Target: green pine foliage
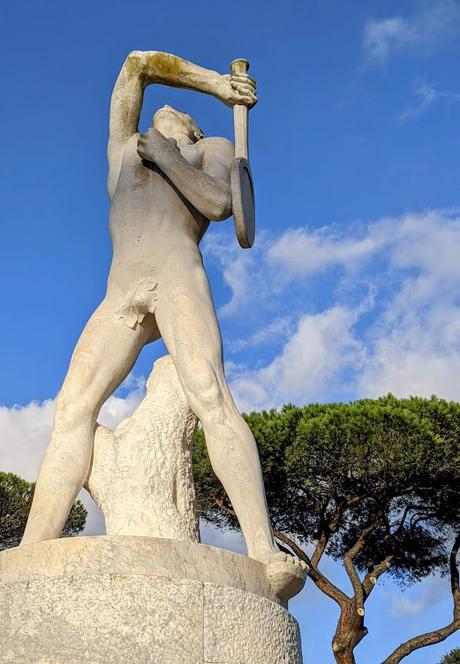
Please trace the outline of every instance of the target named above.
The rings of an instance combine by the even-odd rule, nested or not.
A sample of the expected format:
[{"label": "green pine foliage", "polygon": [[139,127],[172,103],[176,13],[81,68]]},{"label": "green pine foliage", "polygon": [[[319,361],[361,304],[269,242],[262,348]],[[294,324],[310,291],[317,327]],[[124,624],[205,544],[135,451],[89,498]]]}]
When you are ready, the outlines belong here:
[{"label": "green pine foliage", "polygon": [[[273,528],[306,545],[314,542],[325,532],[328,538],[327,554],[339,561],[364,533],[366,543],[354,564],[361,570],[369,570],[391,554],[392,560],[389,572],[400,584],[410,584],[437,570],[445,571],[453,532],[460,526],[459,503],[459,478],[460,405],[434,397],[398,399],[391,395],[377,399],[364,399],[353,403],[313,404],[302,408],[288,405],[279,410],[264,411],[245,416],[258,444]],[[203,434],[199,430],[194,451],[194,467],[200,511],[205,518],[221,527],[237,528],[237,523],[231,513],[223,511],[218,505],[231,506],[220,484],[213,474],[207,455]]]},{"label": "green pine foliage", "polygon": [[[0,472],[0,550],[17,546],[22,538],[32,501],[35,485],[14,474]],[[65,525],[62,536],[73,536],[82,531],[85,525],[87,513],[81,501],[77,500],[74,504]]]},{"label": "green pine foliage", "polygon": [[452,650],[444,656],[441,660],[440,664],[460,664],[460,648],[454,648],[456,649]]}]

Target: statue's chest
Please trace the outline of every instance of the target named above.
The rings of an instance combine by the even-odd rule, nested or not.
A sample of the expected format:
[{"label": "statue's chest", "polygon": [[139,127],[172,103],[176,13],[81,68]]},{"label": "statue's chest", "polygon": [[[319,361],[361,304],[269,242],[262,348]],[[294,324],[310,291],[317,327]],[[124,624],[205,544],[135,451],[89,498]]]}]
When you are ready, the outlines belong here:
[{"label": "statue's chest", "polygon": [[[178,214],[178,204],[183,209],[183,204],[176,188],[169,177],[154,163],[143,160],[137,153],[138,135],[134,135],[126,145],[123,155],[122,165],[116,191],[116,203],[123,202],[132,208],[148,210],[149,215],[152,209],[150,205],[155,204],[155,209],[169,213],[172,209]],[[181,154],[187,162],[196,168],[201,168],[201,156],[197,154],[197,150],[191,145],[182,149]]]},{"label": "statue's chest", "polygon": [[[137,149],[138,139],[139,135],[135,135],[128,143],[124,151],[123,157],[122,170],[130,172],[133,175],[137,175],[142,179],[159,170],[158,168],[145,162],[138,154]],[[180,152],[183,158],[195,168],[201,168],[202,164],[202,156],[197,149],[195,145],[186,145],[181,147]]]}]

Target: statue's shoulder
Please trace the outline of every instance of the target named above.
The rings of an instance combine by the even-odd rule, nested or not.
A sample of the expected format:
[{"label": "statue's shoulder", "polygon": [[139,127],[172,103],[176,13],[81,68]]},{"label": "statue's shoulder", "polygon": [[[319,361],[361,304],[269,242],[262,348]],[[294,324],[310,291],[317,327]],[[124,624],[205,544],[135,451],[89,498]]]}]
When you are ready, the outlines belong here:
[{"label": "statue's shoulder", "polygon": [[200,140],[199,143],[204,155],[213,154],[218,154],[225,158],[230,159],[234,159],[234,145],[229,139],[222,137],[207,137]]}]

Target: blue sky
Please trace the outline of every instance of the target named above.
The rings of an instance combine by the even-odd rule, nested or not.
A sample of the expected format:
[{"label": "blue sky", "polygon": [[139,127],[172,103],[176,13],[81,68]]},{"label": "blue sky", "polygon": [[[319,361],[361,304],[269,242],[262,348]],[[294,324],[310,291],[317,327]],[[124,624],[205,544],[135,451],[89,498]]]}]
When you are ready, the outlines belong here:
[{"label": "blue sky", "polygon": [[[448,0],[348,3],[333,0],[233,3],[154,3],[137,0],[65,3],[49,0],[45,3],[0,3],[1,86],[4,92],[0,113],[1,151],[0,282],[2,286],[0,447],[1,467],[34,479],[48,434],[54,398],[62,382],[72,348],[87,318],[102,297],[110,259],[105,182],[108,105],[112,86],[126,54],[132,49],[168,51],[224,73],[235,57],[247,57],[259,87],[259,104],[251,112],[251,159],[256,188],[258,236],[251,252],[238,249],[230,222],[213,226],[202,246],[223,331],[228,376],[241,409],[372,396],[390,392],[460,399],[460,301],[460,210],[459,183],[460,149],[460,2]],[[358,648],[359,663],[377,662],[404,637],[449,621],[450,607],[443,580],[433,579],[403,594],[389,582],[372,598],[368,611],[370,634]],[[193,114],[207,135],[232,136],[232,112],[211,97],[157,86],[146,93],[142,125],[146,128],[155,109],[166,102]],[[309,587],[291,605],[301,624],[306,660],[326,664],[332,661],[329,646],[336,609]],[[160,343],[145,348],[130,379],[106,406],[103,417],[110,425],[129,414],[141,398],[143,379],[163,349]],[[432,664],[459,639],[418,653],[407,659],[415,664]],[[207,531],[208,541],[239,548],[240,540]],[[88,532],[100,532],[101,518],[92,511]],[[334,576],[341,572],[328,562]]]}]

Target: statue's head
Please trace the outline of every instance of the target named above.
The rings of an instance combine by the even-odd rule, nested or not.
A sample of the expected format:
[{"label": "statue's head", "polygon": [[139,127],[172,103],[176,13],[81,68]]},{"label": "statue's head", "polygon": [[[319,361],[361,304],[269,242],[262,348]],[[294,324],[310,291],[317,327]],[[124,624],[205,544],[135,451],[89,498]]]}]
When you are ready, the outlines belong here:
[{"label": "statue's head", "polygon": [[190,115],[181,112],[168,105],[166,105],[157,111],[153,117],[152,126],[167,137],[177,138],[186,135],[193,143],[203,138],[204,134]]}]

